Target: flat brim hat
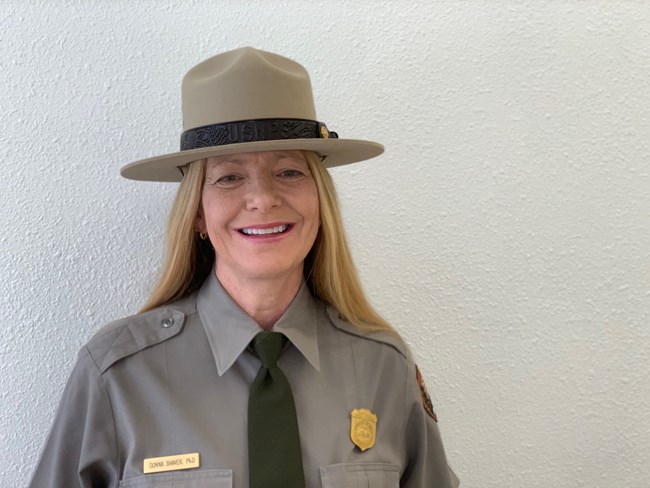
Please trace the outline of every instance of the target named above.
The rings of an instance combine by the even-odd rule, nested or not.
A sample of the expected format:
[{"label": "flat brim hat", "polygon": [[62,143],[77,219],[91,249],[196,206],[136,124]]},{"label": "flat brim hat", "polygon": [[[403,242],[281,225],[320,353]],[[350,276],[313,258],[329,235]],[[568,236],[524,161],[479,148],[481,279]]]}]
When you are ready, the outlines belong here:
[{"label": "flat brim hat", "polygon": [[122,167],[121,175],[129,179],[153,181],[181,181],[182,167],[193,161],[214,156],[250,152],[277,150],[307,150],[317,152],[326,168],[374,158],[383,152],[383,145],[371,141],[339,138],[335,132],[331,132],[324,123],[317,120],[309,75],[303,66],[292,60],[273,53],[246,47],[211,57],[189,70],[183,79],[182,90],[183,131],[180,152],[140,160]]}]

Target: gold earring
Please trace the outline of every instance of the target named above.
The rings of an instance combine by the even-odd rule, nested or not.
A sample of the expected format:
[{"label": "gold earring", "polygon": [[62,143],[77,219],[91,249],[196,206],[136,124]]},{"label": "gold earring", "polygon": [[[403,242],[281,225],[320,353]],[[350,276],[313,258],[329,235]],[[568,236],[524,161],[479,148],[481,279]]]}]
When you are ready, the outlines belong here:
[{"label": "gold earring", "polygon": [[200,231],[199,236],[201,240],[206,240],[208,236],[206,233],[201,232]]}]

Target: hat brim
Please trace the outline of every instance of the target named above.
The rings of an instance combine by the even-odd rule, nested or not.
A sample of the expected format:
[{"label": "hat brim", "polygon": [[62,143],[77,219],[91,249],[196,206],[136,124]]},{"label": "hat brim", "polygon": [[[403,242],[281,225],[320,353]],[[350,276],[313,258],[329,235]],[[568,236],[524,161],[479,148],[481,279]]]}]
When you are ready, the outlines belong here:
[{"label": "hat brim", "polygon": [[165,182],[179,182],[183,178],[179,168],[191,162],[201,159],[215,156],[251,152],[282,150],[307,150],[316,152],[323,157],[323,164],[327,167],[334,167],[370,159],[383,153],[384,149],[382,145],[371,141],[348,139],[285,139],[281,140],[259,141],[208,147],[182,151],[161,156],[144,159],[128,164],[121,168],[120,172],[123,177],[134,180]]}]

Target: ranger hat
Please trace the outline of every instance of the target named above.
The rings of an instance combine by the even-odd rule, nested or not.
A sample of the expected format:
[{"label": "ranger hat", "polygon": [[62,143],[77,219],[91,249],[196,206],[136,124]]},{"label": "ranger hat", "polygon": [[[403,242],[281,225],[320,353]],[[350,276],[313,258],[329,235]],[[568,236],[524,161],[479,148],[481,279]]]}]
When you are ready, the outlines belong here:
[{"label": "ranger hat", "polygon": [[180,181],[182,177],[181,167],[192,161],[214,156],[248,152],[276,150],[310,150],[320,155],[326,167],[338,166],[372,158],[383,152],[383,145],[363,140],[341,139],[322,122],[317,121],[309,76],[304,67],[295,61],[273,53],[246,47],[211,57],[189,70],[183,79],[182,90],[183,130],[180,151],[137,161],[122,167],[121,175],[129,179],[155,181]]}]

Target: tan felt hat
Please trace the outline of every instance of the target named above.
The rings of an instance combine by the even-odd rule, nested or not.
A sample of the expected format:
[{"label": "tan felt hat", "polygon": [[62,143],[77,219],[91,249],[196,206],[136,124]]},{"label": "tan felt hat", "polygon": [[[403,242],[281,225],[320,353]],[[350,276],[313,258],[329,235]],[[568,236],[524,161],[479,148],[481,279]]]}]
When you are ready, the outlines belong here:
[{"label": "tan felt hat", "polygon": [[317,121],[309,76],[304,67],[292,60],[273,53],[246,47],[217,55],[202,62],[188,71],[182,82],[182,106],[184,131],[181,136],[181,151],[170,154],[140,160],[122,167],[121,175],[129,179],[155,181],[180,181],[182,176],[180,167],[195,160],[213,156],[249,152],[276,150],[310,150],[320,154],[326,167],[342,165],[373,158],[383,152],[383,145],[363,140],[339,139],[335,132],[330,132],[324,123]]}]

